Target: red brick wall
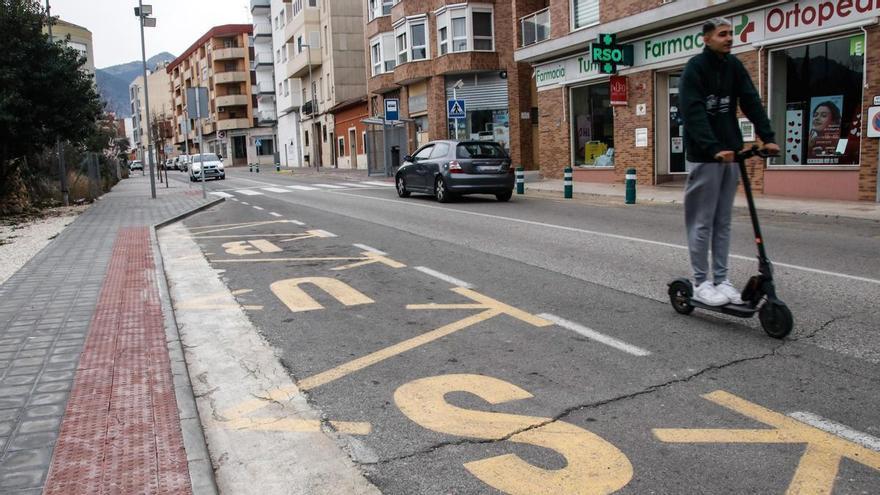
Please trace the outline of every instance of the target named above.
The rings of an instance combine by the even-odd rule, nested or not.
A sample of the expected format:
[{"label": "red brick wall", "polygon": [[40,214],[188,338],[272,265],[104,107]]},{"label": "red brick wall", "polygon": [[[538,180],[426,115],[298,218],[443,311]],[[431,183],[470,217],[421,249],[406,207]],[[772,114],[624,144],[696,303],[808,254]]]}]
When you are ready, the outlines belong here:
[{"label": "red brick wall", "polygon": [[[867,138],[867,111],[864,112],[863,117],[861,160],[861,165],[859,180],[859,200],[876,201],[878,173],[878,146],[880,146],[880,138]],[[880,95],[880,52],[877,48],[880,44],[880,28],[874,26],[868,29],[868,37],[866,45],[869,49],[867,62],[868,72],[868,87],[864,91],[863,97],[866,107],[872,105],[873,95]]]},{"label": "red brick wall", "polygon": [[565,88],[541,91],[538,96],[539,120],[540,124],[539,133],[539,146],[541,151],[538,164],[543,175],[548,178],[563,178],[563,169],[571,165],[571,126],[567,106],[567,96],[564,97]]},{"label": "red brick wall", "polygon": [[[653,184],[655,155],[654,146],[655,133],[654,124],[654,71],[644,71],[628,76],[628,85],[629,105],[614,107],[614,114],[615,173],[619,182],[623,181],[626,170],[630,168],[636,168],[639,184]],[[648,147],[635,148],[635,136],[637,128],[648,128]],[[635,115],[637,104],[646,104],[647,115],[642,116]]]},{"label": "red brick wall", "polygon": [[661,4],[661,0],[602,0],[600,7],[600,22],[606,23],[659,7]]},{"label": "red brick wall", "polygon": [[570,16],[570,0],[550,0],[551,26],[551,39],[561,38],[569,34],[571,25]]}]

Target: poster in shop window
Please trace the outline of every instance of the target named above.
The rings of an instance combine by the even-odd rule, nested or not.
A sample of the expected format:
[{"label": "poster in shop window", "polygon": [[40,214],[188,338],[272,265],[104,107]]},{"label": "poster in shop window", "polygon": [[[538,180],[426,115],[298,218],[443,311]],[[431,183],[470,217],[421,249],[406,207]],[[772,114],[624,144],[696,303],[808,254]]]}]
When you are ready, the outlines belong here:
[{"label": "poster in shop window", "polygon": [[842,95],[812,97],[810,105],[810,129],[807,147],[807,164],[839,164],[841,156],[836,153],[841,135],[843,99]]},{"label": "poster in shop window", "polygon": [[791,165],[798,165],[802,164],[803,135],[803,111],[800,104],[789,104],[786,114],[785,163]]}]

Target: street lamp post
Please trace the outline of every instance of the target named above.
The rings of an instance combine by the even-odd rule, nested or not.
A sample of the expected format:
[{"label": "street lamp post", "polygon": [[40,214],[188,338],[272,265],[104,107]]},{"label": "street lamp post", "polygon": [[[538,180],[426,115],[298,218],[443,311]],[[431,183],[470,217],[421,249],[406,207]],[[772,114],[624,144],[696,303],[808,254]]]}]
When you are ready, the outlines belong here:
[{"label": "street lamp post", "polygon": [[[64,146],[59,137],[56,136],[56,151],[58,155],[59,177],[62,196],[62,201],[64,206],[69,206],[69,191],[66,168],[64,157]],[[47,29],[50,43],[54,43],[54,39],[52,29],[51,9],[49,0],[46,0]]]},{"label": "street lamp post", "polygon": [[148,159],[150,175],[151,189],[151,195],[152,199],[156,199],[156,189],[154,168],[153,147],[152,140],[149,139],[149,134],[151,129],[150,110],[148,87],[148,80],[145,51],[145,46],[144,27],[155,27],[156,23],[155,18],[149,17],[152,12],[152,5],[144,6],[142,0],[139,0],[139,7],[135,9],[135,15],[139,18],[142,54],[142,67],[144,83],[144,91],[146,124],[146,128],[148,133]]}]

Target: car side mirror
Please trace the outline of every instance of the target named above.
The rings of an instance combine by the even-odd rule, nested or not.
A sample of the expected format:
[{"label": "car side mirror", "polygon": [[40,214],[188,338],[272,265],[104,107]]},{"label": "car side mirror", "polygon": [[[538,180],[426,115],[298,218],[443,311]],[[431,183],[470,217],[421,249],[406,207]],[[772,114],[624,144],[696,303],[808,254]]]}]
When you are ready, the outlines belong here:
[{"label": "car side mirror", "polygon": [[407,162],[414,162],[416,161],[414,157],[410,155],[406,155],[404,158],[404,161]]}]

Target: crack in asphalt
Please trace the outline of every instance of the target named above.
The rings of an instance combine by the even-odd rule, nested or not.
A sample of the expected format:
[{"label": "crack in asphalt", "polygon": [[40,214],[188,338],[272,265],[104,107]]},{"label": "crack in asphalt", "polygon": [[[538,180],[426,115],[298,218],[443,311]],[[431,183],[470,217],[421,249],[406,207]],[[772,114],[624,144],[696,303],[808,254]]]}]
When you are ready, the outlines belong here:
[{"label": "crack in asphalt", "polygon": [[845,320],[851,318],[851,315],[846,315],[844,316],[840,316],[834,317],[830,320],[819,326],[820,327],[808,334],[794,339],[789,339],[793,342],[812,339],[816,337],[820,333],[826,329],[831,325],[839,321]]},{"label": "crack in asphalt", "polygon": [[573,406],[566,409],[556,415],[541,422],[532,424],[524,428],[515,430],[501,437],[490,439],[483,439],[463,438],[455,441],[441,442],[418,451],[373,462],[359,462],[355,460],[360,466],[371,466],[382,465],[430,454],[438,450],[451,446],[491,444],[506,441],[517,435],[552,424],[578,411],[600,407],[610,404],[654,393],[665,388],[682,383],[687,383],[705,374],[735,366],[748,362],[757,361],[776,356],[787,343],[782,343],[770,351],[760,355],[738,359],[722,364],[709,366],[685,377],[650,386],[640,391],[595,402]]}]

